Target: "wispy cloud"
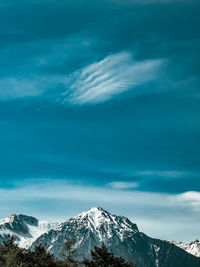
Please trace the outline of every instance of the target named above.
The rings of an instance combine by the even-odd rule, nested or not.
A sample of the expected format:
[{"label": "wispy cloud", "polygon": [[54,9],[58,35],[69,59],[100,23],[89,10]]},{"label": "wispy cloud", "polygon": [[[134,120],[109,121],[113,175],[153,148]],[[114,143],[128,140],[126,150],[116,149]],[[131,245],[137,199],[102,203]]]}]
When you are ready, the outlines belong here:
[{"label": "wispy cloud", "polygon": [[27,97],[33,97],[44,96],[48,97],[50,94],[44,95],[49,91],[50,93],[51,89],[55,90],[58,86],[62,85],[62,86],[66,83],[66,79],[64,76],[60,75],[53,75],[49,76],[45,75],[41,76],[42,75],[31,75],[33,76],[21,77],[9,77],[1,79],[0,80],[0,99],[5,100],[15,99],[19,99]]},{"label": "wispy cloud", "polygon": [[[5,67],[0,69],[0,101],[3,100],[22,99],[28,97],[36,98],[37,97],[42,97],[54,102],[54,101],[60,93],[59,87],[66,88],[68,80],[67,75],[71,71],[75,69],[74,65],[90,56],[91,47],[95,46],[97,43],[102,41],[97,38],[93,38],[85,34],[71,34],[70,36],[56,39],[37,39],[30,42],[25,41],[23,42],[19,42],[18,45],[8,45],[0,49],[0,60]],[[9,32],[10,35],[21,36],[22,32]],[[8,30],[6,30],[4,34],[8,34]]]},{"label": "wispy cloud", "polygon": [[130,189],[137,188],[139,186],[137,182],[112,182],[107,185],[110,187],[116,189]]},{"label": "wispy cloud", "polygon": [[[178,171],[170,171],[166,170],[168,171],[145,171],[137,172],[137,175],[146,176],[162,177],[169,178],[178,178],[183,177],[189,174],[184,172]],[[191,173],[190,174],[191,176]]]},{"label": "wispy cloud", "polygon": [[0,88],[1,86],[0,97],[2,99],[10,99],[15,98],[30,97],[37,96],[41,94],[41,88],[38,87],[38,83],[37,80],[32,80],[24,78],[10,77],[8,77],[0,80]]},{"label": "wispy cloud", "polygon": [[150,60],[142,61],[138,62],[133,59],[131,54],[127,52],[120,52],[122,53],[113,54],[108,56],[102,60],[89,65],[79,70],[74,72],[69,78],[69,87],[62,94],[60,100],[62,104],[69,102],[75,104],[88,104],[104,102],[111,99],[111,98],[124,92],[128,90],[132,90],[134,96],[145,92],[138,86],[140,85],[153,80],[158,76],[160,68],[163,64],[163,60]]},{"label": "wispy cloud", "polygon": [[[48,43],[40,41],[36,42],[29,46],[23,43],[16,48],[12,48],[13,52],[14,58],[18,58],[18,54],[28,50],[27,47],[34,52],[39,47],[46,50],[40,53],[37,51],[26,58],[24,58],[21,64],[17,65],[14,60],[7,60],[9,53],[9,49],[5,48],[0,54],[1,60],[11,65],[9,73],[4,73],[2,69],[0,84],[0,99],[7,100],[24,98],[25,97],[43,97],[59,104],[76,104],[80,105],[104,102],[126,91],[131,90],[133,96],[143,93],[148,93],[148,90],[138,86],[153,80],[159,75],[163,60],[155,60],[135,61],[130,52],[122,52],[110,55],[99,61],[84,67],[75,71],[70,75],[63,73],[57,74],[57,69],[60,65],[65,64],[66,73],[70,73],[71,69],[66,63],[71,61],[69,54],[73,56],[75,62],[78,59],[73,55],[74,42],[78,43],[76,49],[87,56],[89,53],[89,41],[95,43],[96,39],[92,41],[88,38],[79,37],[75,36],[72,38]],[[11,76],[12,71],[15,73]],[[73,51],[70,53],[65,51]]]}]

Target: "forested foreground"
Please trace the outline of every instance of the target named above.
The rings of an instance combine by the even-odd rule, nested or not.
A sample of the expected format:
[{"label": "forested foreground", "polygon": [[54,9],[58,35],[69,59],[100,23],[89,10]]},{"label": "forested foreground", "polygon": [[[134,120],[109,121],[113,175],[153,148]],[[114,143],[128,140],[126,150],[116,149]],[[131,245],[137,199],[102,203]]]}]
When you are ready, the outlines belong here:
[{"label": "forested foreground", "polygon": [[115,257],[113,253],[109,251],[103,243],[102,243],[101,247],[95,247],[93,251],[91,251],[91,259],[87,259],[85,258],[81,261],[76,259],[80,257],[76,254],[76,250],[73,248],[74,244],[74,240],[66,240],[65,246],[63,249],[62,260],[58,260],[43,247],[40,245],[36,247],[33,251],[26,249],[20,248],[15,244],[15,240],[11,237],[5,242],[0,246],[0,266],[3,267],[85,267],[83,266],[90,267],[136,267],[136,265],[132,263],[128,263],[121,257]]}]

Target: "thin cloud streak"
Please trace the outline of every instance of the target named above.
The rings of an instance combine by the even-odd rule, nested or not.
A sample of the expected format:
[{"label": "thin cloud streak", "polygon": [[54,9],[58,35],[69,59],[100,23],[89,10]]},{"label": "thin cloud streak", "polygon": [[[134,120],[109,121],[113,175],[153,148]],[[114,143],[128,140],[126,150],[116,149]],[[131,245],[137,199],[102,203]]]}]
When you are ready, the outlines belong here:
[{"label": "thin cloud streak", "polygon": [[94,104],[104,102],[109,100],[117,95],[129,90],[132,90],[132,95],[136,96],[137,95],[143,93],[147,93],[138,86],[148,82],[149,82],[157,78],[161,67],[164,60],[149,60],[138,62],[133,59],[131,54],[127,52],[122,52],[120,53],[111,55],[98,62],[94,63],[74,72],[73,74],[69,76],[69,89],[67,88],[62,94],[60,98],[60,103],[65,104],[69,102],[73,104],[83,105],[84,104]]},{"label": "thin cloud streak", "polygon": [[112,182],[108,184],[108,186],[114,189],[131,189],[136,188],[140,185],[136,182]]},{"label": "thin cloud streak", "polygon": [[[137,172],[137,175],[146,176],[164,177],[167,178],[178,178],[183,177],[189,174],[184,172],[178,171],[140,171],[142,172]],[[190,175],[192,174],[190,173],[189,173]]]}]

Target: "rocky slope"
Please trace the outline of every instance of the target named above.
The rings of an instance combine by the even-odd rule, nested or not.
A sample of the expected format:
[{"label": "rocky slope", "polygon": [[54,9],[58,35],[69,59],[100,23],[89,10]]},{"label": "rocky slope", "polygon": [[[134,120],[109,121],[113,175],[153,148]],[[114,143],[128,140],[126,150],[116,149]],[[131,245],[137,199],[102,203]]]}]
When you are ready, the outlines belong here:
[{"label": "rocky slope", "polygon": [[53,223],[45,221],[40,221],[33,217],[20,214],[20,215],[13,214],[13,215],[0,221],[0,243],[1,243],[7,239],[9,235],[15,237],[16,241],[20,247],[28,248],[37,238],[49,230],[50,230],[58,225],[57,223]]}]

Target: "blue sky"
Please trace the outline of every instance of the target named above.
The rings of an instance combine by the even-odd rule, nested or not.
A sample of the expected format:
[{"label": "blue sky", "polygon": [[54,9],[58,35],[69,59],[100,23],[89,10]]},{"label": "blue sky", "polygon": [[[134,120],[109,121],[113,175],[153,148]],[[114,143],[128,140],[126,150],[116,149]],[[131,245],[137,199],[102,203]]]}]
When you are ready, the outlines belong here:
[{"label": "blue sky", "polygon": [[36,0],[32,1],[2,0],[0,4],[0,60],[1,64],[0,75],[0,215],[1,219],[13,213],[25,213],[41,218],[61,221],[93,206],[101,206],[113,213],[125,215],[137,223],[140,229],[151,236],[168,239],[191,240],[199,237],[200,203],[200,65],[200,32],[198,28],[200,24],[200,5],[198,1],[142,0],[82,0],[72,1]]}]

